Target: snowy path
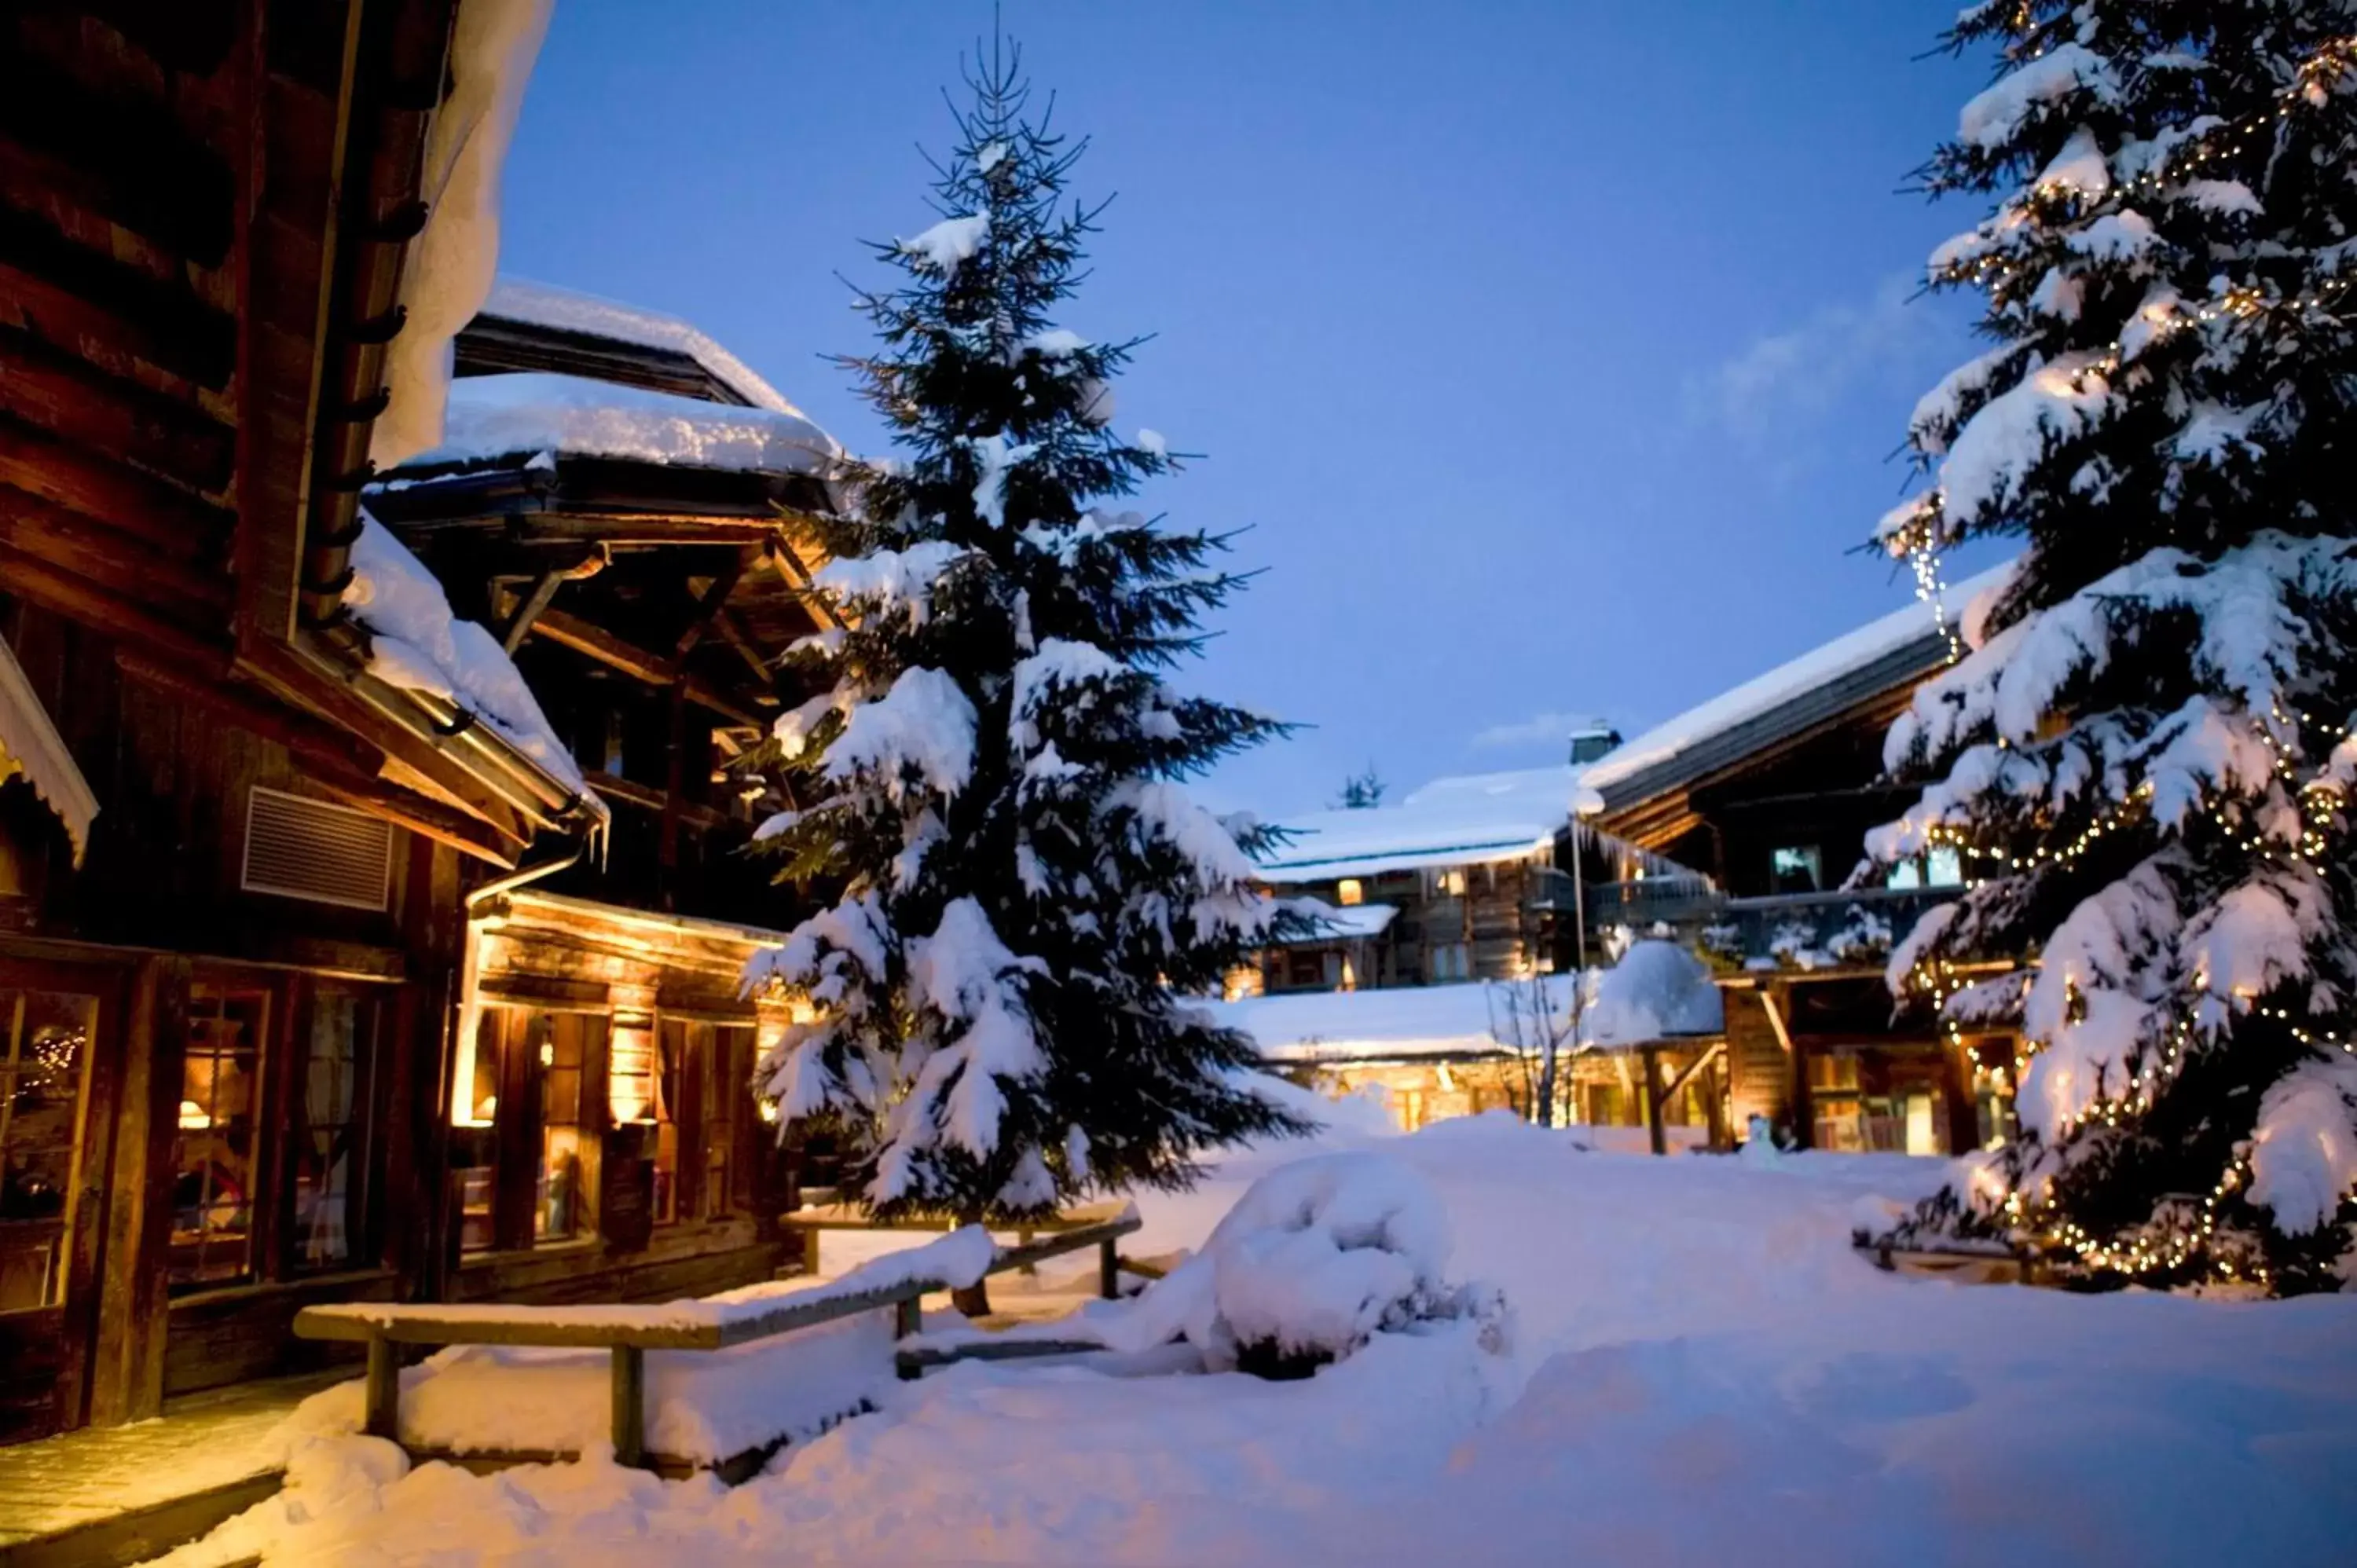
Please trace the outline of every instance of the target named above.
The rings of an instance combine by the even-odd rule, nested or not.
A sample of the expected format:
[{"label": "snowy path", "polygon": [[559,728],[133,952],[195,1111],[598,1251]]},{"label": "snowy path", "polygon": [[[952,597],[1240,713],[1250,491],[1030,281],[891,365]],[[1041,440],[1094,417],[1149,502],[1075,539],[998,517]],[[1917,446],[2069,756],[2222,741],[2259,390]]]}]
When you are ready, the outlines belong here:
[{"label": "snowy path", "polygon": [[[1383,1142],[1439,1185],[1458,1229],[1455,1274],[1502,1283],[1520,1313],[1514,1354],[1485,1359],[1462,1333],[1386,1338],[1309,1382],[1275,1385],[1238,1376],[1116,1379],[1072,1368],[959,1366],[899,1390],[884,1410],[789,1452],[773,1473],[734,1491],[586,1465],[478,1478],[436,1466],[382,1486],[361,1469],[368,1446],[342,1443],[306,1459],[296,1479],[307,1523],[278,1527],[271,1563],[607,1565],[851,1563],[1222,1563],[1812,1561],[1820,1563],[2283,1563],[2345,1560],[2357,1512],[2357,1298],[2252,1304],[1954,1286],[1878,1275],[1847,1250],[1851,1208],[1866,1194],[1905,1196],[1937,1179],[1929,1162],[1810,1155],[1776,1165],[1579,1154],[1555,1136],[1489,1119]],[[1272,1155],[1235,1159],[1198,1194],[1147,1201],[1140,1253],[1198,1240]]]}]

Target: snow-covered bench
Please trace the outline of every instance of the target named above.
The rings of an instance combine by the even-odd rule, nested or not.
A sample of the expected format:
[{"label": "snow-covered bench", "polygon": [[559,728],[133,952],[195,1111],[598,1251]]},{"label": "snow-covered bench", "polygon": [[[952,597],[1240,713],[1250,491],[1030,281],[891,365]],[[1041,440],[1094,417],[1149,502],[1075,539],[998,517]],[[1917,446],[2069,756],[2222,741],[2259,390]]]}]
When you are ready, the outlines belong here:
[{"label": "snow-covered bench", "polygon": [[[1099,1236],[1103,1227],[1135,1214],[1134,1207],[1124,1201],[1114,1200],[1068,1209],[1014,1227],[1018,1243],[1008,1255],[1022,1254],[1026,1261],[1011,1265],[1029,1273],[1036,1262],[1095,1244],[1099,1250],[1099,1291],[1105,1300],[1117,1295],[1117,1273],[1121,1266],[1114,1242],[1136,1226]],[[780,1217],[780,1227],[800,1240],[803,1273],[819,1273],[821,1236],[829,1231],[941,1230],[938,1222],[909,1220],[884,1222],[870,1218],[855,1205],[834,1201],[807,1205]]]},{"label": "snow-covered bench", "polygon": [[894,1338],[906,1338],[920,1328],[920,1299],[995,1273],[1030,1266],[1046,1258],[1094,1246],[1110,1259],[1118,1239],[1141,1228],[1134,1208],[1123,1204],[1105,1216],[1012,1248],[996,1248],[978,1227],[954,1232],[931,1243],[873,1261],[836,1282],[776,1294],[778,1288],[660,1305],[530,1305],[494,1304],[406,1305],[360,1303],[306,1307],[296,1317],[295,1333],[306,1338],[362,1342],[367,1349],[363,1431],[400,1442],[400,1346],[485,1346],[605,1349],[610,1352],[611,1438],[618,1463],[646,1465],[646,1351],[713,1352],[887,1308],[894,1312]]}]

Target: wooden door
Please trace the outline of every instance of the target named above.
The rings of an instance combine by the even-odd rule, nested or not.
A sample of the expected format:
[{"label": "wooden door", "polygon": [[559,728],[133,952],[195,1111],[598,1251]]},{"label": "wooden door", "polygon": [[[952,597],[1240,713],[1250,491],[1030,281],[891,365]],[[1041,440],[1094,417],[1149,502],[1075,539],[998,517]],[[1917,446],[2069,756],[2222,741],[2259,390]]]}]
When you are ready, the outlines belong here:
[{"label": "wooden door", "polygon": [[103,1175],[112,1128],[111,1083],[122,1010],[120,975],[98,966],[0,961],[0,1444],[28,1440],[82,1423],[86,1412],[102,1212]]}]

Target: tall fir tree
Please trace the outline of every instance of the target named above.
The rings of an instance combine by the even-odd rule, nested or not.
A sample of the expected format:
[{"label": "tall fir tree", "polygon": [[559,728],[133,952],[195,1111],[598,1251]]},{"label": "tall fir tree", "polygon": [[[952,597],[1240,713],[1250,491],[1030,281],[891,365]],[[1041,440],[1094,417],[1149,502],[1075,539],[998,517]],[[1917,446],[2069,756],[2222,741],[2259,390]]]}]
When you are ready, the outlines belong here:
[{"label": "tall fir tree", "polygon": [[[1900,1230],[1900,1241],[2007,1239],[2082,1283],[2237,1284],[2288,1293],[2346,1283],[2357,1230],[2357,879],[2348,827],[2357,769],[2357,5],[2346,0],[1989,0],[1964,11],[1949,41],[1996,49],[1998,73],[1924,170],[1930,190],[1994,196],[1992,214],[1933,254],[1932,286],[1979,291],[1991,347],[1921,400],[1910,437],[1929,489],[1885,519],[1882,539],[1934,585],[1939,551],[1975,535],[2027,539],[2010,579],[1964,618],[1971,651],[1922,688],[1888,736],[1886,762],[1927,786],[1916,808],[1869,843],[1886,864],[1943,843],[1964,852],[1969,891],[1923,919],[1893,955],[1893,987],[1930,996],[1956,1033],[1985,1021],[2019,1024],[2018,1133]],[[2035,967],[1995,976],[1976,961],[2028,956]]]},{"label": "tall fir tree", "polygon": [[760,1067],[786,1128],[823,1123],[849,1138],[857,1190],[874,1211],[1005,1219],[1037,1214],[1088,1192],[1186,1185],[1203,1150],[1304,1128],[1238,1082],[1256,1051],[1187,997],[1213,991],[1258,943],[1302,923],[1251,883],[1261,829],[1210,815],[1178,782],[1224,756],[1282,733],[1278,722],[1172,688],[1164,677],[1200,649],[1200,624],[1241,582],[1210,564],[1223,540],[1100,506],[1178,467],[1154,433],[1111,434],[1112,382],[1136,344],[1089,342],[1054,320],[1075,287],[1098,210],[1064,203],[1066,180],[1084,149],[1030,114],[1017,53],[996,45],[966,79],[972,94],[932,190],[942,220],[912,239],[877,247],[899,281],[860,300],[881,341],[874,355],[845,360],[902,453],[851,472],[839,514],[818,520],[816,596],[836,625],[795,650],[823,693],[780,720],[764,757],[803,775],[808,804],[770,819],[758,843],[782,859],[781,879],[823,879],[843,891],[748,976],[807,994],[815,1016],[789,1029]]}]

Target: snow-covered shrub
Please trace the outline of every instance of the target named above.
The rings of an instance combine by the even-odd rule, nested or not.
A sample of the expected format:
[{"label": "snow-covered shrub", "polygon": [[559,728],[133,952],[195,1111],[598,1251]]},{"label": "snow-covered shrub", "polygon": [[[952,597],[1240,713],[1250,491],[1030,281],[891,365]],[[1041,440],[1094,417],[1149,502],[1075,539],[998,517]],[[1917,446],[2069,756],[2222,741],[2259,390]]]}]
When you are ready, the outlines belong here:
[{"label": "snow-covered shrub", "polygon": [[1388,1155],[1346,1152],[1314,1156],[1280,1167],[1256,1181],[1214,1230],[1202,1249],[1105,1327],[1108,1344],[1142,1349],[1180,1336],[1201,1350],[1208,1364],[1274,1378],[1302,1377],[1356,1350],[1378,1332],[1410,1332],[1434,1323],[1469,1320],[1478,1325],[1483,1348],[1502,1352],[1511,1334],[1503,1294],[1490,1286],[1447,1283],[1441,1275],[1451,1248],[1451,1230],[1441,1198],[1421,1174]]}]

